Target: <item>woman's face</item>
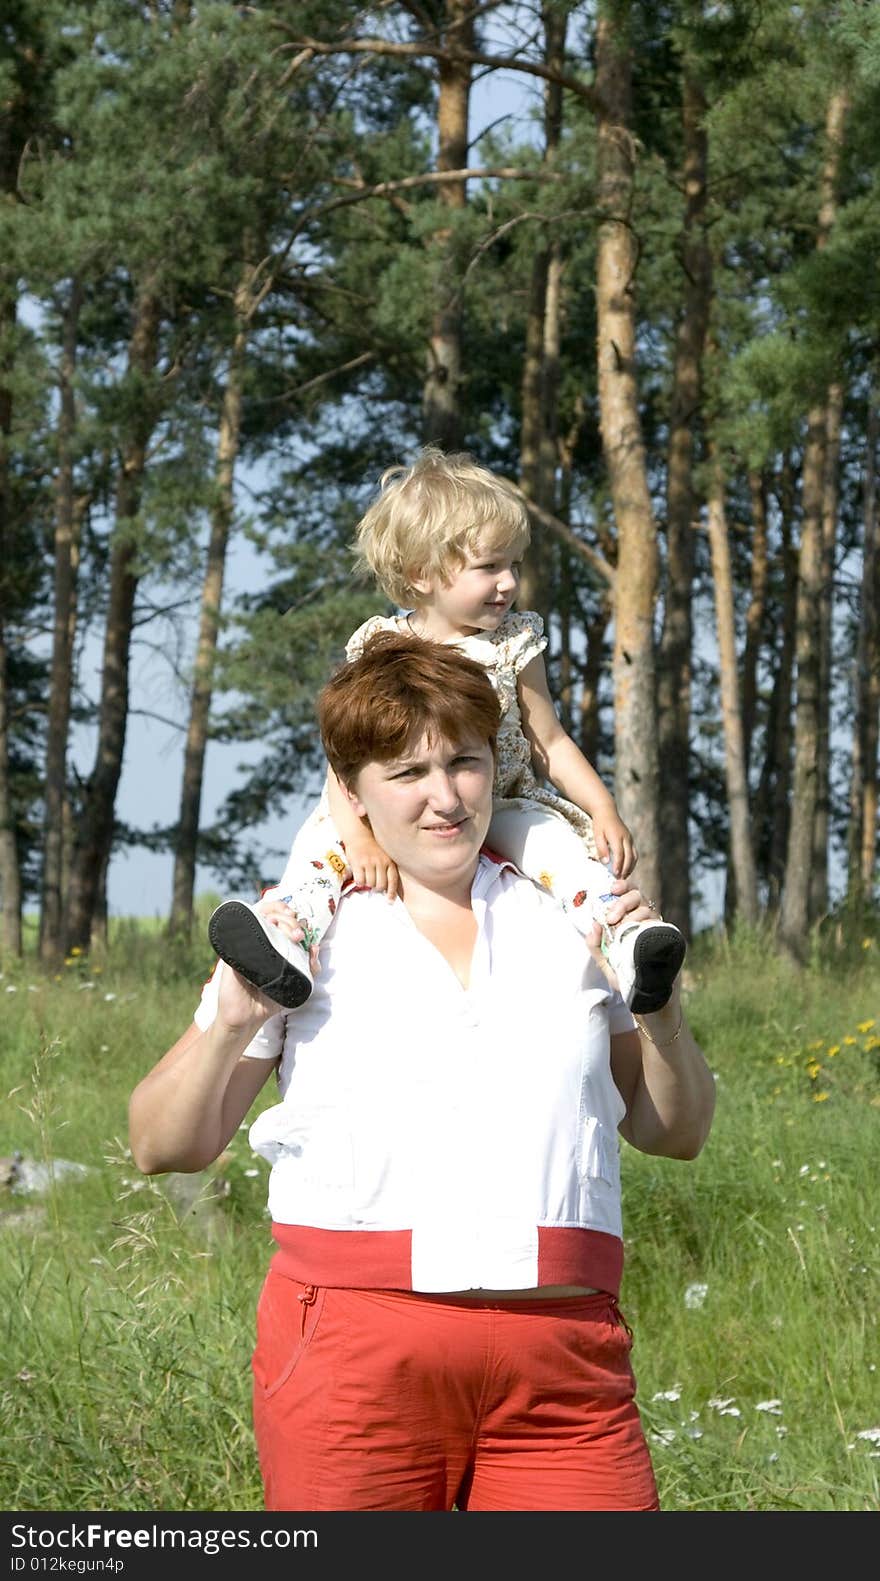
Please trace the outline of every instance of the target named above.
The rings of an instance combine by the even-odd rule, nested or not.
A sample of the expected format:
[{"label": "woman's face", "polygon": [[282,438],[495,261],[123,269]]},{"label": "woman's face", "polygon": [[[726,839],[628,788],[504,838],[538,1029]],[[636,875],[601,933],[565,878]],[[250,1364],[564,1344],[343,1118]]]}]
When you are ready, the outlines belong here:
[{"label": "woman's face", "polygon": [[471,878],[491,819],[494,761],[491,747],[484,739],[457,742],[425,736],[399,759],[386,762],[370,761],[358,773],[354,787],[347,792],[358,815],[368,817],[375,840],[397,864],[405,881],[407,874],[428,887],[445,888]]}]

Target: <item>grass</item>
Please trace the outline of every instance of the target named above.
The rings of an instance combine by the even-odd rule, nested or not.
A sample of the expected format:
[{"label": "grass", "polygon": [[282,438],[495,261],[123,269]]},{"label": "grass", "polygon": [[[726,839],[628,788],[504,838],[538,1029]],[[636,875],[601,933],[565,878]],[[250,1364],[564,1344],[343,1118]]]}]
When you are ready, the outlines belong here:
[{"label": "grass", "polygon": [[[689,1164],[652,1159],[623,1148],[626,1263],[621,1304],[635,1332],[633,1359],[664,1510],[875,1510],[880,1504],[880,1205],[875,1188],[880,1096],[880,944],[875,923],[857,931],[828,929],[806,972],[791,971],[766,934],[698,940],[688,962],[688,1012],[718,1080],[718,1107],[712,1135],[701,1157]],[[263,1503],[251,1425],[250,1364],[256,1296],[273,1247],[264,1206],[267,1166],[249,1151],[245,1128],[205,1176],[143,1179],[132,1166],[125,1139],[127,1099],[133,1085],[185,1026],[212,958],[198,944],[169,967],[167,946],[156,929],[116,924],[106,960],[72,957],[57,977],[43,977],[31,961],[6,966],[0,982],[4,1105],[0,1119],[0,1153],[88,1165],[84,1177],[58,1176],[42,1194],[0,1193],[0,1489],[6,1510],[260,1510]]]}]

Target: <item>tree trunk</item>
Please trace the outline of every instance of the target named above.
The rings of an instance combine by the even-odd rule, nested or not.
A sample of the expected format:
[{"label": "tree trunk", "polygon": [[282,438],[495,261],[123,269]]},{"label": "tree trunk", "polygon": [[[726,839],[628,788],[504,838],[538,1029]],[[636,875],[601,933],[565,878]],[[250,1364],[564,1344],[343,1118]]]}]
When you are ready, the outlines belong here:
[{"label": "tree trunk", "polygon": [[667,547],[664,615],[658,666],[658,708],[660,771],[661,883],[665,915],[687,934],[691,927],[690,843],[689,836],[690,801],[689,786],[693,619],[694,527],[698,506],[694,482],[695,442],[702,397],[702,362],[708,325],[712,282],[711,260],[705,229],[708,148],[704,122],[706,104],[703,90],[686,63],[682,80],[685,212],[682,242],[683,304],[676,339],[667,469]]},{"label": "tree trunk", "polygon": [[769,564],[766,483],[764,476],[759,472],[752,470],[749,474],[749,487],[752,510],[752,530],[750,596],[746,617],[746,638],[742,666],[742,713],[743,745],[747,772],[752,758],[752,737],[756,722],[757,702],[757,671],[765,621]]},{"label": "tree trunk", "polygon": [[15,285],[10,273],[6,271],[0,279],[0,900],[3,912],[3,951],[19,957],[22,952],[22,886],[11,781],[9,685],[5,581],[13,571],[12,525],[13,504],[9,441],[12,425],[13,399],[10,384],[17,313]]},{"label": "tree trunk", "polygon": [[[127,723],[130,649],[136,589],[138,547],[132,525],[138,509],[148,441],[155,421],[154,402],[143,396],[137,422],[124,448],[116,495],[116,514],[110,560],[110,587],[104,646],[97,750],[78,825],[71,880],[67,926],[67,946],[89,950],[94,917],[101,907],[99,895],[102,874],[106,874],[113,838],[115,800],[122,768]],[[129,369],[147,383],[156,363],[160,306],[152,289],[140,293],[129,351]]]},{"label": "tree trunk", "polygon": [[[823,515],[825,462],[828,431],[828,402],[814,407],[809,414],[803,473],[803,519],[799,564],[796,654],[797,670],[794,781],[779,935],[784,949],[794,961],[803,961],[808,928],[813,919],[810,909],[812,867],[815,860],[815,828],[819,791],[818,777],[821,722],[820,683],[821,679],[819,611],[823,590]],[[821,181],[817,249],[825,248],[836,214],[837,189],[848,95],[840,90],[830,97],[826,117],[826,154]]]},{"label": "tree trunk", "polygon": [[869,402],[863,494],[863,550],[861,596],[854,683],[856,702],[850,794],[850,822],[848,834],[848,871],[847,900],[857,908],[873,899],[876,858],[878,803],[878,734],[880,730],[880,622],[877,615],[880,598],[880,555],[878,551],[878,516],[876,492],[876,471],[880,418],[876,396],[872,390]]},{"label": "tree trunk", "polygon": [[240,438],[244,362],[248,333],[249,275],[237,292],[237,326],[224,393],[218,439],[216,496],[202,592],[200,622],[185,755],[177,840],[173,876],[173,896],[169,928],[172,933],[189,932],[192,926],[198,835],[214,663],[217,645],[227,548],[234,510],[234,473]]},{"label": "tree trunk", "polygon": [[77,423],[77,405],[74,387],[79,321],[83,295],[81,280],[74,278],[71,285],[63,316],[63,334],[59,374],[59,411],[57,429],[57,469],[55,483],[54,578],[53,642],[49,693],[45,768],[44,845],[39,944],[40,957],[48,966],[58,962],[64,949],[63,926],[64,904],[63,877],[64,812],[67,793],[67,750],[73,680],[73,658],[77,613],[77,589],[81,516],[76,507],[74,489],[74,439]]},{"label": "tree trunk", "polygon": [[794,510],[794,478],[790,457],[785,457],[779,491],[781,536],[779,581],[781,596],[779,656],[768,715],[765,758],[755,803],[753,825],[760,833],[760,845],[768,887],[768,908],[776,913],[781,899],[790,815],[790,795],[792,764],[792,691],[794,667],[797,603],[797,555],[792,542]]},{"label": "tree trunk", "polygon": [[833,665],[833,615],[839,488],[839,459],[844,393],[842,384],[835,382],[829,387],[826,414],[825,456],[822,509],[822,591],[819,612],[819,714],[817,776],[817,802],[814,822],[813,841],[814,852],[811,872],[810,915],[815,919],[827,913],[829,905],[828,873],[831,758],[830,724]]},{"label": "tree trunk", "polygon": [[[640,423],[635,358],[636,328],[634,300],[635,239],[628,221],[632,205],[635,144],[629,129],[631,62],[627,33],[630,7],[606,4],[600,6],[596,37],[596,88],[598,97],[597,204],[599,215],[597,267],[597,359],[601,435],[617,531],[618,546],[614,622],[613,674],[615,705],[616,792],[619,811],[632,832],[640,855],[637,869],[640,888],[655,898],[659,896],[658,755],[654,666],[653,617],[657,586],[658,550]],[[612,24],[612,12],[625,20],[619,32]]]},{"label": "tree trunk", "polygon": [[819,725],[819,644],[818,615],[822,589],[822,487],[827,410],[821,405],[810,411],[803,468],[801,540],[798,561],[795,655],[797,678],[794,737],[793,785],[779,934],[785,951],[796,961],[804,960],[809,923],[810,874],[814,856],[813,835],[817,798],[817,772]]},{"label": "tree trunk", "polygon": [[724,481],[719,458],[712,442],[708,507],[708,531],[711,553],[718,645],[722,719],[725,750],[725,774],[728,799],[730,832],[730,856],[735,886],[737,919],[754,926],[759,914],[756,874],[749,810],[749,797],[738,685],[733,580],[724,495]]},{"label": "tree trunk", "polygon": [[[521,396],[520,484],[525,494],[552,512],[556,505],[557,435],[557,413],[562,260],[559,245],[544,234],[533,259],[528,308]],[[559,558],[557,544],[536,521],[532,524],[532,542],[524,557],[518,603],[521,609],[536,609],[548,623],[553,603],[553,565]],[[544,91],[544,165],[553,161],[561,138],[563,104],[561,84],[546,81]],[[542,7],[545,36],[545,64],[559,70],[563,69],[567,16],[554,7]]]},{"label": "tree trunk", "polygon": [[[462,347],[462,301],[459,272],[453,257],[451,227],[442,227],[431,240],[438,262],[427,372],[423,390],[423,427],[425,440],[449,452],[459,448],[462,441],[461,390],[463,374]],[[437,172],[464,168],[467,164],[469,99],[471,83],[471,63],[460,56],[473,48],[475,33],[471,0],[447,0],[444,39],[446,53],[439,63],[438,134]],[[439,183],[439,200],[453,215],[466,207],[467,197],[465,180]]]}]

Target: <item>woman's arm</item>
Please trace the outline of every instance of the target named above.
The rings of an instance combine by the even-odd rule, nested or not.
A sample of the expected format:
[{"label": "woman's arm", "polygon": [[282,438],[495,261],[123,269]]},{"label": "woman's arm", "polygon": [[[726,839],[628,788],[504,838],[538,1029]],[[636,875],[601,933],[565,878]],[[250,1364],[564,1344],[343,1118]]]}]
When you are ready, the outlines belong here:
[{"label": "woman's arm", "polygon": [[630,832],[620,818],[612,795],[596,771],[561,725],[549,692],[544,659],[537,654],[518,675],[518,696],[524,731],[537,773],[550,781],[563,796],[587,813],[593,821],[597,850],[601,861],[611,858],[616,875],[626,877],[635,865],[637,854]]},{"label": "woman's arm", "polygon": [[[715,1108],[715,1082],[704,1056],[685,1019],[681,999],[681,978],[678,974],[668,1003],[656,1012],[634,1017],[638,1029],[611,1036],[611,1071],[627,1112],[618,1129],[628,1142],[645,1153],[682,1159],[696,1158],[709,1135]],[[657,920],[656,912],[646,904],[638,889],[615,880],[616,903],[608,909],[608,922]],[[594,961],[614,988],[617,980],[601,949],[601,930],[598,925],[586,939]]]},{"label": "woman's arm", "polygon": [[[173,1171],[192,1172],[205,1168],[218,1157],[236,1131],[278,1061],[244,1056],[244,1051],[269,1018],[280,1013],[279,1007],[225,964],[219,964],[217,1012],[213,1024],[204,1032],[193,1023],[133,1090],[129,1104],[129,1140],[136,1165],[146,1175]],[[261,904],[260,911],[294,941],[303,938],[303,930],[290,908],[279,900]]]},{"label": "woman's arm", "polygon": [[703,1054],[685,1020],[677,987],[667,1005],[659,1012],[640,1018],[640,1030],[614,1035],[611,1040],[611,1064],[614,1081],[628,1109],[619,1129],[624,1138],[641,1152],[680,1159],[694,1159],[701,1150],[710,1132],[715,1106],[715,1082]]},{"label": "woman's arm", "polygon": [[134,1089],[129,1102],[129,1139],[136,1166],[147,1175],[170,1171],[195,1172],[214,1162],[232,1138],[277,1062],[240,1056],[262,1023],[256,1024],[252,1032],[224,1027],[218,1018],[205,1033],[193,1024]]}]

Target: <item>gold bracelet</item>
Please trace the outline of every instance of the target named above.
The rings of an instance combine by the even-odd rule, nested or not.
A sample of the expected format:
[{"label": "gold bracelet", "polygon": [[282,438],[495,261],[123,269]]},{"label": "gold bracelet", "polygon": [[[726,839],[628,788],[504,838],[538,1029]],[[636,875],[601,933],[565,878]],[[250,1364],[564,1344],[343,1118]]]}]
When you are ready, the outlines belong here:
[{"label": "gold bracelet", "polygon": [[682,1011],[677,1029],[671,1037],[663,1042],[658,1042],[634,1015],[633,1018],[639,1031],[658,1048],[664,1048],[670,1046],[679,1039],[683,1029],[683,1011]]}]

